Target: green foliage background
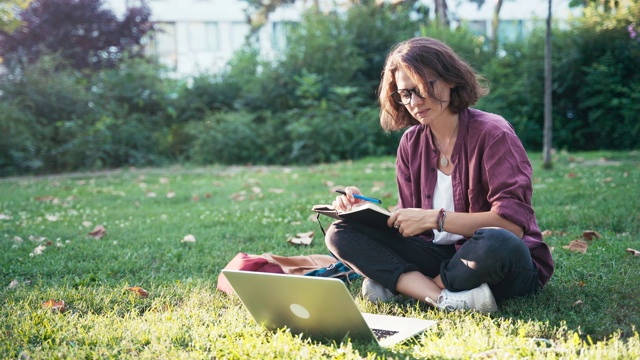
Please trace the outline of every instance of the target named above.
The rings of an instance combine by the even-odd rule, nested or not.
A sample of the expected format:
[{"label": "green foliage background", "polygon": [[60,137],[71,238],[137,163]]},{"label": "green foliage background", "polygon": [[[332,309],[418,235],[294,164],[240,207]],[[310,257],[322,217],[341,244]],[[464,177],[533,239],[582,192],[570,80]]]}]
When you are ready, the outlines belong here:
[{"label": "green foliage background", "polygon": [[[406,2],[396,5],[365,2],[342,13],[320,13],[312,8],[288,34],[287,47],[277,58],[264,58],[250,45],[238,52],[222,73],[203,73],[190,79],[173,79],[153,59],[124,59],[117,69],[75,71],[53,53],[24,69],[10,69],[0,80],[0,176],[135,166],[158,165],[179,162],[198,164],[307,164],[394,154],[400,133],[386,134],[378,127],[376,90],[386,53],[398,42],[417,35],[440,38],[451,46],[491,81],[491,93],[477,104],[478,108],[500,114],[511,122],[529,151],[539,151],[542,142],[544,29],[538,29],[523,40],[504,44],[499,54],[493,54],[487,41],[464,28],[450,30],[431,25],[418,3]],[[554,147],[569,150],[634,149],[640,134],[638,115],[640,108],[640,41],[634,35],[640,18],[640,5],[633,1],[629,7],[610,12],[594,6],[587,8],[583,17],[573,20],[569,27],[553,29],[553,55]]]}]

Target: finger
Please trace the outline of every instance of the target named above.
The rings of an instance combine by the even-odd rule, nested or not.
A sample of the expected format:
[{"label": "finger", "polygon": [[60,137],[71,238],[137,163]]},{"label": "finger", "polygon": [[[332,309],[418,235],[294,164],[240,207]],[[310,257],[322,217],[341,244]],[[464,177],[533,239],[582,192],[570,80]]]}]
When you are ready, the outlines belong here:
[{"label": "finger", "polygon": [[395,225],[397,218],[397,213],[392,213],[388,219],[387,221],[387,225],[390,227],[395,227]]},{"label": "finger", "polygon": [[353,194],[358,194],[362,195],[361,191],[357,187],[353,186],[349,186],[345,188],[346,195],[348,199],[351,203],[357,203],[361,201],[353,196]]}]

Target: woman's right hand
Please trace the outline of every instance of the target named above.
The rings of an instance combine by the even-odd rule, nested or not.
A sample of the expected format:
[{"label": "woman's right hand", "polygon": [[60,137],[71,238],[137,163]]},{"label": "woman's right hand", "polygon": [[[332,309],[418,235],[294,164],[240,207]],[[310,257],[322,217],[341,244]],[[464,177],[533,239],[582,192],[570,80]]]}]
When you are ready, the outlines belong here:
[{"label": "woman's right hand", "polygon": [[355,198],[352,194],[358,194],[362,195],[361,191],[357,187],[353,186],[349,186],[344,189],[346,193],[345,195],[341,195],[337,196],[332,205],[334,209],[344,212],[349,211],[353,208],[353,206],[363,201]]}]

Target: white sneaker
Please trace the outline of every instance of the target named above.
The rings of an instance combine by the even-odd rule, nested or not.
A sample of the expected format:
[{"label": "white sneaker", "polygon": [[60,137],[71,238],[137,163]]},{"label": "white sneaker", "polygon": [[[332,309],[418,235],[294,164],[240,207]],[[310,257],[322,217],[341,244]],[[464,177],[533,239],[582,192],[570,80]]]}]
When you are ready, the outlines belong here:
[{"label": "white sneaker", "polygon": [[390,290],[368,278],[364,278],[361,291],[363,298],[371,302],[388,302],[394,299],[394,295]]},{"label": "white sneaker", "polygon": [[495,299],[488,285],[485,283],[478,287],[470,290],[456,292],[452,292],[446,289],[442,291],[437,300],[437,307],[444,310],[456,310],[460,309],[473,310],[480,312],[490,312],[498,310]]}]

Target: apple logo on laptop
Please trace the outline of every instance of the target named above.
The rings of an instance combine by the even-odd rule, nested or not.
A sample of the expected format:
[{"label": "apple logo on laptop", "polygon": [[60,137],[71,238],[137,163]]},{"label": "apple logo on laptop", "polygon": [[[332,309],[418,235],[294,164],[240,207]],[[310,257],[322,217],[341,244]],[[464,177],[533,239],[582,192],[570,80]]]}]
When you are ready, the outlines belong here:
[{"label": "apple logo on laptop", "polygon": [[311,316],[309,312],[306,308],[301,305],[295,303],[290,305],[290,309],[294,315],[298,316],[298,317],[303,319],[307,319]]}]

